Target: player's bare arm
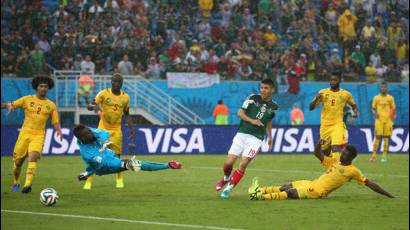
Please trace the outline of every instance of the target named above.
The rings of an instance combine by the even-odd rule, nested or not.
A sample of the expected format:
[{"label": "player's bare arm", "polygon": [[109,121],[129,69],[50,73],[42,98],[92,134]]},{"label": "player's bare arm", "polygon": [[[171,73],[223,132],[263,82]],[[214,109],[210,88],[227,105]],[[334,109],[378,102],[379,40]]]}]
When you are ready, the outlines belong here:
[{"label": "player's bare arm", "polygon": [[93,101],[88,104],[87,107],[88,110],[91,111],[95,110],[97,106],[97,102],[96,104],[95,99],[93,99]]},{"label": "player's bare arm", "polygon": [[124,112],[125,120],[130,130],[130,134],[129,139],[132,140],[134,139],[135,135],[135,131],[132,119],[129,113],[129,109],[125,109]]},{"label": "player's bare arm", "polygon": [[375,107],[372,107],[371,109],[373,116],[374,114],[375,119],[378,119],[378,116],[377,111]]},{"label": "player's bare arm", "polygon": [[357,118],[359,115],[358,108],[356,104],[354,102],[353,104],[347,103],[352,107],[353,113],[354,111],[353,118]]},{"label": "player's bare arm", "polygon": [[314,155],[322,162],[324,158],[323,154],[321,150],[321,146],[326,142],[324,140],[320,139],[316,144],[314,150]]},{"label": "player's bare arm", "polygon": [[266,130],[267,132],[267,137],[269,149],[269,151],[272,150],[273,145],[272,134],[272,120],[270,120],[267,124]]},{"label": "player's bare arm", "polygon": [[61,142],[63,139],[62,130],[61,132],[61,127],[60,123],[57,123],[53,124],[56,131],[57,135],[60,139]]},{"label": "player's bare arm", "polygon": [[388,197],[390,198],[394,198],[394,196],[390,194],[390,193],[386,191],[377,184],[369,180],[368,179],[365,183],[366,186],[373,190],[373,191]]},{"label": "player's bare arm", "polygon": [[309,110],[311,111],[315,109],[319,104],[321,98],[321,94],[319,92],[311,102],[309,106]]},{"label": "player's bare arm", "polygon": [[264,126],[262,122],[261,121],[257,119],[253,119],[246,115],[245,111],[243,109],[239,109],[237,114],[240,118],[240,119],[249,123],[253,125],[260,126]]},{"label": "player's bare arm", "polygon": [[4,102],[2,103],[1,104],[1,108],[4,109],[8,109],[9,112],[12,112],[14,109],[11,102]]}]

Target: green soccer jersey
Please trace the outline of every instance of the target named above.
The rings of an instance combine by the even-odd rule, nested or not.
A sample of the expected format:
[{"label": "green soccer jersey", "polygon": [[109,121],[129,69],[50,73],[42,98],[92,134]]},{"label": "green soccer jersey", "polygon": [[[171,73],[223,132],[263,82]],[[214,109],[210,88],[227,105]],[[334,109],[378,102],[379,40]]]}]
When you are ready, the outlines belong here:
[{"label": "green soccer jersey", "polygon": [[253,125],[245,121],[241,120],[238,130],[238,132],[253,135],[259,139],[263,139],[266,133],[266,129],[267,123],[273,119],[275,115],[275,111],[278,109],[278,105],[272,101],[264,101],[260,95],[256,95],[252,94],[246,99],[241,108],[244,110],[246,115],[251,118],[260,120],[264,125],[263,127]]}]

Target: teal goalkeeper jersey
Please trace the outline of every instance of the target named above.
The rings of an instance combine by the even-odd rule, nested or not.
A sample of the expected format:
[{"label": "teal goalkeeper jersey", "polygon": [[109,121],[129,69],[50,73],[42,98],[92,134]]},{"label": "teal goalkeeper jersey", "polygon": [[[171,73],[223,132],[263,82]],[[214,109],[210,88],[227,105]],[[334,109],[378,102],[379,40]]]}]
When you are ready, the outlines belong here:
[{"label": "teal goalkeeper jersey", "polygon": [[265,125],[262,127],[253,125],[245,121],[241,120],[238,130],[239,133],[244,133],[252,135],[259,139],[263,139],[266,133],[266,129],[267,123],[273,119],[275,115],[275,111],[278,109],[278,105],[273,101],[264,101],[260,95],[252,94],[246,99],[241,108],[245,111],[245,114],[249,117],[253,119],[258,119]]}]

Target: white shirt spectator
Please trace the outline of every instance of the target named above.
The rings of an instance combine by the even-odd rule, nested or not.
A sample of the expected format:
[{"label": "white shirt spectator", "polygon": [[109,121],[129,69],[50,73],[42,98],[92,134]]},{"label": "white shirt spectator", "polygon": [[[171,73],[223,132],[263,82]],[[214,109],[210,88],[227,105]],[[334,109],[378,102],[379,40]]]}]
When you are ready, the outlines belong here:
[{"label": "white shirt spectator", "polygon": [[81,71],[84,72],[90,73],[94,74],[95,70],[95,64],[91,61],[83,60],[81,63]]},{"label": "white shirt spectator", "polygon": [[113,2],[112,3],[112,8],[117,10],[118,8],[119,10],[119,5],[116,0],[110,0],[106,0],[104,4],[104,8],[107,8],[108,4],[109,1]]},{"label": "white shirt spectator", "polygon": [[370,60],[372,61],[373,66],[377,68],[381,63],[381,58],[379,54],[378,53],[374,53],[370,56]]},{"label": "white shirt spectator", "polygon": [[41,50],[45,53],[47,53],[51,51],[51,47],[48,41],[46,40],[41,40],[41,38],[38,42],[39,45]]},{"label": "white shirt spectator", "polygon": [[102,13],[104,11],[102,7],[100,5],[96,4],[97,5],[94,5],[90,7],[88,12],[93,14],[96,13]]},{"label": "white shirt spectator", "polygon": [[118,67],[119,72],[123,75],[132,75],[133,73],[133,64],[129,61],[125,61],[123,60],[119,62],[117,67]]}]

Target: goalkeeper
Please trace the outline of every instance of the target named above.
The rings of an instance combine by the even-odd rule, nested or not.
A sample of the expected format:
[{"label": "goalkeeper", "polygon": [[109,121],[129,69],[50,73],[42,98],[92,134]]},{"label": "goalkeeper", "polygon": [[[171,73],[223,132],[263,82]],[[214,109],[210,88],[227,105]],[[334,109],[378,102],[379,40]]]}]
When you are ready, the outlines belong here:
[{"label": "goalkeeper", "polygon": [[180,169],[182,166],[181,162],[171,161],[167,163],[159,163],[142,161],[134,159],[134,157],[130,160],[121,160],[115,156],[114,152],[107,147],[112,143],[109,140],[109,132],[99,129],[89,128],[83,125],[77,125],[73,131],[74,135],[78,140],[78,144],[80,148],[80,153],[87,166],[86,171],[78,176],[78,180],[85,180],[90,176],[94,174],[101,175],[111,174],[127,170],[132,170],[138,172],[139,170],[148,171],[153,171],[167,169]]}]

